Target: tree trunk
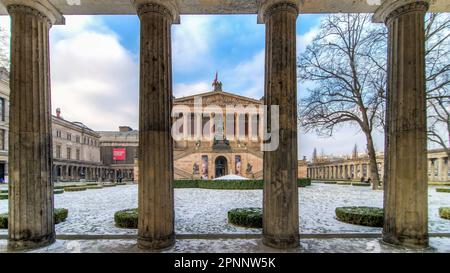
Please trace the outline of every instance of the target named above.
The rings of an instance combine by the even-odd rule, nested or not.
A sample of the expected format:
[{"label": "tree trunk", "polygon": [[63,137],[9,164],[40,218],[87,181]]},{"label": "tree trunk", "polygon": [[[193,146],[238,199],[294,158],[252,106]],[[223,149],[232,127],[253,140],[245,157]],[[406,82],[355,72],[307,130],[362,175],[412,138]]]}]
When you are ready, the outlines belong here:
[{"label": "tree trunk", "polygon": [[370,176],[372,184],[372,188],[373,190],[377,190],[379,188],[380,184],[380,179],[378,171],[378,168],[376,160],[376,154],[371,134],[365,132],[367,143],[367,148],[369,159],[369,164],[371,176]]}]

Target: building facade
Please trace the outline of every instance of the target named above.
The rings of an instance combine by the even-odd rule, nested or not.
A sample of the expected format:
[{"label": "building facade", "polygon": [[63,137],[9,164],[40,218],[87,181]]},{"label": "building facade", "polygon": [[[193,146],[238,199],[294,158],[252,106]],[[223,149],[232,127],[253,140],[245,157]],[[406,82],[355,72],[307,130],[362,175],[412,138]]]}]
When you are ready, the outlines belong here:
[{"label": "building facade", "polygon": [[9,97],[10,93],[9,84],[9,74],[5,68],[0,67],[0,182],[8,181],[8,144],[9,122]]},{"label": "building facade", "polygon": [[100,149],[101,161],[104,167],[108,168],[108,171],[103,178],[107,180],[114,181],[120,180],[125,181],[137,181],[137,173],[135,169],[135,165],[137,156],[138,144],[138,138],[139,136],[138,131],[126,126],[120,127],[118,132],[112,131],[99,131],[98,133],[100,137]]},{"label": "building facade", "polygon": [[[319,157],[307,164],[307,177],[314,179],[335,180],[356,180],[360,181],[361,179],[365,181],[372,176],[370,172],[368,155],[364,154],[356,156],[332,157],[326,156]],[[427,155],[428,161],[428,180],[434,182],[449,182],[450,180],[449,156],[446,150],[442,149],[435,149],[433,150],[429,150]],[[384,153],[378,153],[376,158],[380,177],[383,180],[384,170]]]},{"label": "building facade", "polygon": [[53,153],[53,179],[56,181],[77,181],[81,179],[97,181],[101,179],[106,170],[101,161],[100,154],[100,135],[80,122],[71,122],[64,119],[61,115],[60,109],[57,109],[56,116],[52,117]]}]

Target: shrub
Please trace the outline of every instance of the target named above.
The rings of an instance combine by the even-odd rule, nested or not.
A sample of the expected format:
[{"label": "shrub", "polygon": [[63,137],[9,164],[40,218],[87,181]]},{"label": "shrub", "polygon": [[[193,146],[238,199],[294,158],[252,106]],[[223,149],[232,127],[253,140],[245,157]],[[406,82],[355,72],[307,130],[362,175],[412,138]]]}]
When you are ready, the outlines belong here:
[{"label": "shrub", "polygon": [[320,183],[327,184],[336,184],[339,182],[335,181],[324,181]]},{"label": "shrub", "polygon": [[102,184],[103,187],[114,187],[117,185],[113,183],[108,183],[110,184]]},{"label": "shrub", "polygon": [[6,190],[0,190],[0,193],[8,193],[10,191]]},{"label": "shrub", "polygon": [[439,210],[439,214],[441,218],[450,220],[450,207],[441,207]]},{"label": "shrub", "polygon": [[57,194],[63,194],[64,193],[64,189],[57,189],[52,192],[56,195]]},{"label": "shrub", "polygon": [[64,189],[65,187],[66,186],[62,186],[58,185],[60,186],[54,186],[54,190]]},{"label": "shrub", "polygon": [[97,186],[98,184],[94,182],[90,182],[85,184],[87,186]]},{"label": "shrub", "polygon": [[[54,220],[55,224],[58,224],[65,221],[67,219],[68,215],[68,209],[62,208],[55,208],[54,211]],[[0,214],[0,229],[8,229],[8,214],[6,213],[2,214]]]},{"label": "shrub", "polygon": [[371,186],[371,184],[369,183],[354,182],[353,184],[352,182],[352,186]]},{"label": "shrub", "polygon": [[68,215],[68,209],[62,208],[55,208],[54,211],[54,220],[55,224],[58,224],[65,221],[67,219]]},{"label": "shrub", "polygon": [[135,229],[138,228],[138,209],[128,209],[124,210],[118,211],[114,214],[114,220],[117,227],[122,228],[131,228]]},{"label": "shrub", "polygon": [[335,211],[338,220],[348,223],[358,225],[374,227],[382,227],[384,220],[384,213],[383,209],[379,208],[371,207],[338,207]]},{"label": "shrub", "polygon": [[64,191],[69,192],[71,192],[84,191],[88,189],[85,187],[68,187],[64,189],[66,190]]},{"label": "shrub", "polygon": [[450,188],[438,188],[437,187],[436,192],[446,193],[450,193]]},{"label": "shrub", "polygon": [[[263,189],[264,185],[264,180],[174,180],[174,188],[195,188],[212,189],[235,190],[248,190]],[[311,179],[298,179],[298,186],[300,187],[311,186]]]},{"label": "shrub", "polygon": [[174,183],[174,188],[198,188],[199,186],[198,180],[175,180]]},{"label": "shrub", "polygon": [[119,182],[121,183],[116,183],[116,185],[127,185],[127,183],[123,182]]},{"label": "shrub", "polygon": [[262,228],[263,223],[262,222],[262,209],[260,208],[237,208],[229,211],[228,212],[228,222],[231,224],[244,227],[253,228]]},{"label": "shrub", "polygon": [[104,186],[100,186],[96,185],[97,186],[85,186],[86,189],[102,189],[103,187]]},{"label": "shrub", "polygon": [[8,193],[1,193],[0,196],[0,200],[7,200],[8,198]]},{"label": "shrub", "polygon": [[353,183],[349,181],[340,181],[336,183],[339,185],[350,185]]},{"label": "shrub", "polygon": [[299,178],[297,181],[298,186],[301,187],[311,186],[311,179],[307,178]]},{"label": "shrub", "polygon": [[0,214],[0,229],[8,229],[8,214],[6,213],[2,214]]}]

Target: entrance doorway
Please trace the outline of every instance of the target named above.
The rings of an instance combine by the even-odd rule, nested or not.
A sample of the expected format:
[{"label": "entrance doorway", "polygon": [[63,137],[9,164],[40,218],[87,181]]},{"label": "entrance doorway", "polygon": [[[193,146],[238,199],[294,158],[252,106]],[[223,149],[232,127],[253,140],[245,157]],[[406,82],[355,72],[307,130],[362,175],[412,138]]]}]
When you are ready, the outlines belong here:
[{"label": "entrance doorway", "polygon": [[221,156],[220,156],[216,158],[215,163],[215,178],[216,178],[227,175],[228,171],[227,166],[227,160],[225,157]]}]

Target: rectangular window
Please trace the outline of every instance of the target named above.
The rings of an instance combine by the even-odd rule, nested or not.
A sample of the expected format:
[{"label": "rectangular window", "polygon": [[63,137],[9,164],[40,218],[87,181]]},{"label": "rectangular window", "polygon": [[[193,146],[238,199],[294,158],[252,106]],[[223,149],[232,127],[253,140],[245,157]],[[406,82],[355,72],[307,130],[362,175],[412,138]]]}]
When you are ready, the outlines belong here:
[{"label": "rectangular window", "polygon": [[0,109],[1,121],[5,121],[5,100],[4,98],[0,98]]},{"label": "rectangular window", "polygon": [[61,158],[61,145],[56,145],[56,158]]},{"label": "rectangular window", "polygon": [[69,133],[67,133],[67,140],[71,141],[72,139],[71,134]]},{"label": "rectangular window", "polygon": [[76,151],[76,160],[78,160],[79,162],[80,158],[80,151],[78,148]]},{"label": "rectangular window", "polygon": [[5,144],[5,131],[4,129],[0,129],[0,150],[4,150],[6,149]]},{"label": "rectangular window", "polygon": [[80,136],[76,136],[76,143],[80,143]]},{"label": "rectangular window", "polygon": [[67,148],[67,159],[71,159],[71,148]]}]

